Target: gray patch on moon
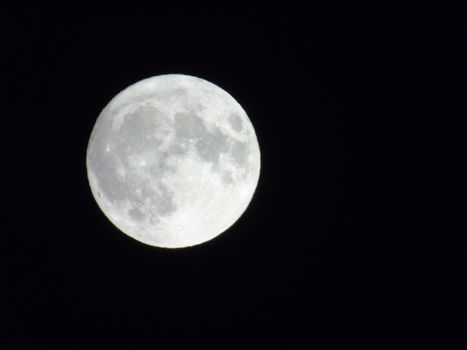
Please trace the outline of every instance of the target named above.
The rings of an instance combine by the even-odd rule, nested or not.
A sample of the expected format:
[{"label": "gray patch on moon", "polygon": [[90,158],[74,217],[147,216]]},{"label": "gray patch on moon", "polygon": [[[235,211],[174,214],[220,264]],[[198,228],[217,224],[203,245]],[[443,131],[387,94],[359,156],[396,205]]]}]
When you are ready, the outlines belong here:
[{"label": "gray patch on moon", "polygon": [[[160,177],[165,173],[172,170],[168,165],[167,158],[175,153],[173,149],[166,153],[157,152],[163,141],[154,136],[160,123],[160,111],[153,107],[143,106],[126,115],[120,129],[112,134],[110,118],[102,118],[93,138],[93,151],[89,156],[89,166],[95,174],[99,189],[103,196],[111,202],[116,204],[128,201],[134,205],[127,213],[133,220],[140,221],[145,217],[143,207],[148,202],[153,209],[153,214],[165,215],[175,210],[175,206],[172,200],[172,194],[160,181],[154,189],[149,181],[141,178],[140,169],[132,167],[130,160],[134,154],[153,153],[154,157],[150,161],[149,171],[155,176]],[[125,174],[123,178],[119,169],[123,169]],[[109,153],[105,150],[110,147]]]},{"label": "gray patch on moon", "polygon": [[187,94],[187,90],[183,88],[175,88],[171,89],[158,91],[159,92],[155,95],[163,100],[165,100],[175,98],[180,98],[186,95]]},{"label": "gray patch on moon", "polygon": [[173,194],[163,183],[159,182],[155,186],[146,180],[141,180],[138,175],[133,173],[127,176],[126,180],[121,180],[117,174],[114,167],[108,166],[113,164],[108,162],[106,167],[93,166],[98,184],[100,190],[109,201],[116,204],[128,201],[133,204],[133,208],[128,211],[128,215],[137,220],[138,217],[143,218],[144,214],[141,208],[146,204],[150,204],[153,209],[153,214],[158,214],[162,216],[173,212],[176,208],[173,199]]},{"label": "gray patch on moon", "polygon": [[126,159],[130,154],[138,154],[150,150],[154,150],[162,144],[162,140],[155,138],[154,136],[159,125],[158,121],[158,117],[161,118],[161,112],[154,107],[144,106],[137,109],[133,112],[124,116],[124,120],[118,132],[117,144],[116,146],[119,153],[124,156],[122,160]]},{"label": "gray patch on moon", "polygon": [[229,171],[224,171],[221,178],[222,182],[226,184],[230,184],[233,183],[233,177],[231,172]]},{"label": "gray patch on moon", "polygon": [[212,132],[208,132],[201,138],[196,142],[196,149],[200,157],[204,160],[214,163],[218,163],[220,154],[228,151],[228,137],[222,134],[218,129],[214,129]]},{"label": "gray patch on moon", "polygon": [[166,155],[183,155],[187,153],[188,147],[188,143],[186,142],[181,142],[177,143],[171,143],[167,150]]},{"label": "gray patch on moon", "polygon": [[124,193],[125,189],[124,183],[119,179],[117,171],[118,166],[115,160],[111,157],[101,155],[99,163],[91,158],[91,169],[95,172],[95,176],[97,181],[99,185],[98,187],[105,196],[107,198],[113,202],[122,200],[126,197]]},{"label": "gray patch on moon", "polygon": [[177,170],[177,167],[170,160],[188,153],[188,149],[186,145],[183,145],[179,143],[173,143],[164,151],[159,151],[155,152],[151,163],[148,168],[150,174],[156,178],[158,178],[168,173],[174,174]]},{"label": "gray patch on moon", "polygon": [[230,114],[228,118],[228,121],[232,127],[233,130],[237,132],[240,132],[243,128],[243,124],[241,119],[238,115],[234,114]]},{"label": "gray patch on moon", "polygon": [[[208,131],[205,124],[200,117],[193,113],[177,113],[174,117],[174,124],[176,136],[180,137],[182,139],[191,140],[195,140],[195,148],[198,154],[203,160],[214,163],[218,163],[220,154],[228,151],[228,137],[224,135],[217,129],[210,131]],[[184,148],[180,144],[178,147]]]},{"label": "gray patch on moon", "polygon": [[239,141],[234,141],[231,152],[232,158],[241,166],[245,166],[248,154],[248,148],[246,143],[238,142]]},{"label": "gray patch on moon", "polygon": [[173,200],[173,194],[168,187],[159,181],[157,186],[157,190],[155,195],[150,198],[150,201],[153,206],[157,208],[157,212],[164,215],[174,212],[176,210],[176,206]]},{"label": "gray patch on moon", "polygon": [[174,125],[176,136],[187,139],[195,139],[203,136],[207,131],[205,126],[203,122],[196,114],[192,113],[177,113],[174,117]]},{"label": "gray patch on moon", "polygon": [[[136,221],[142,221],[147,217],[154,222],[154,213],[156,218],[162,216],[169,214],[175,211],[176,207],[173,201],[173,195],[163,183],[159,181],[155,186],[147,181],[139,182],[136,180],[133,184],[131,191],[128,191],[125,199],[132,203],[133,207],[127,211],[127,214]],[[148,203],[151,211],[150,215],[145,215],[146,206]]]},{"label": "gray patch on moon", "polygon": [[145,216],[142,211],[141,211],[139,207],[135,207],[137,208],[133,208],[129,210],[128,209],[128,214],[134,221],[138,221],[138,222],[143,220]]}]

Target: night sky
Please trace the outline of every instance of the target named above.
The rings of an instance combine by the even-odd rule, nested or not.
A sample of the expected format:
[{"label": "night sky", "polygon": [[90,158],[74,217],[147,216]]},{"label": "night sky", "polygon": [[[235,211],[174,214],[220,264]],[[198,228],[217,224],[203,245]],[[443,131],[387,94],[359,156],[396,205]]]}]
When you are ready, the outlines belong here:
[{"label": "night sky", "polygon": [[[421,97],[413,91],[424,75],[422,50],[427,37],[423,27],[413,25],[410,15],[383,19],[378,16],[349,16],[347,11],[333,12],[248,9],[233,11],[221,7],[212,9],[148,11],[141,9],[137,15],[117,16],[68,12],[62,15],[31,9],[5,16],[1,23],[2,55],[2,152],[3,202],[1,268],[6,296],[1,303],[1,349],[167,349],[213,343],[218,349],[278,346],[282,349],[340,349],[366,345],[375,349],[417,344],[412,328],[420,314],[412,302],[420,296],[412,288],[421,274],[412,254],[414,242],[407,238],[404,217],[409,215],[415,198],[407,190],[413,158],[404,153],[413,126],[405,116],[412,114]],[[189,74],[211,81],[231,94],[243,106],[255,128],[262,156],[260,181],[250,206],[234,226],[212,241],[190,248],[171,250],[146,246],[120,232],[105,217],[93,199],[87,180],[85,162],[87,142],[98,114],[119,91],[143,78],[168,73]]]}]

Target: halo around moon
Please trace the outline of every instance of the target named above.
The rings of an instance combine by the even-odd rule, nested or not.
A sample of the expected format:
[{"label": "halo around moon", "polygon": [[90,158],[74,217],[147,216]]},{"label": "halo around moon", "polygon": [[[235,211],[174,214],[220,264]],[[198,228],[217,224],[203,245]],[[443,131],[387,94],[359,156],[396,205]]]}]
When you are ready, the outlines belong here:
[{"label": "halo around moon", "polygon": [[130,86],[115,96],[101,112],[91,133],[86,156],[87,173],[92,193],[102,211],[113,224],[130,237],[149,245],[170,248],[187,247],[205,242],[219,235],[236,222],[250,203],[258,182],[260,170],[260,150],[254,129],[246,113],[233,97],[219,87],[205,80],[188,75],[171,74],[157,76],[142,80]]}]

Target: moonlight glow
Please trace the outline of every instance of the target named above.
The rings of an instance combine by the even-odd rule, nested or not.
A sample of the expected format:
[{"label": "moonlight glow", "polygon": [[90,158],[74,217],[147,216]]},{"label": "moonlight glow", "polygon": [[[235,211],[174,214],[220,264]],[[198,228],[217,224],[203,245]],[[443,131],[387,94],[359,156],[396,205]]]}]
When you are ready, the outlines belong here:
[{"label": "moonlight glow", "polygon": [[91,190],[99,206],[112,223],[128,235],[146,244],[162,247],[175,248],[196,245],[214,238],[227,229],[239,218],[248,206],[257,185],[260,169],[260,153],[254,129],[246,113],[233,97],[214,84],[192,76],[171,74],[148,78],[128,87],[111,100],[98,117],[89,141],[86,163]]}]

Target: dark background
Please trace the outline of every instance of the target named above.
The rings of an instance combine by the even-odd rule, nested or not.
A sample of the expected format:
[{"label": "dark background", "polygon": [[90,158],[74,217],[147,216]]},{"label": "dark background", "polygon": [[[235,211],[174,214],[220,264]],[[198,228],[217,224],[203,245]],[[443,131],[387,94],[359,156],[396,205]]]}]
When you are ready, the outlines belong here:
[{"label": "dark background", "polygon": [[[114,16],[29,10],[5,16],[2,22],[2,127],[5,218],[2,224],[2,253],[6,297],[2,300],[0,336],[5,349],[44,348],[80,349],[109,348],[117,349],[176,348],[181,344],[213,343],[220,348],[256,346],[329,349],[367,345],[377,349],[417,345],[417,337],[412,334],[422,311],[413,306],[422,296],[412,288],[423,273],[413,255],[414,243],[408,237],[404,216],[409,215],[415,198],[405,189],[410,186],[410,168],[416,160],[406,148],[414,125],[410,120],[423,96],[418,87],[428,80],[426,73],[427,28],[417,22],[422,14],[389,16],[383,11],[367,15],[358,9],[322,12],[316,10],[194,9],[178,9]],[[122,234],[100,212],[91,194],[86,177],[85,160],[87,142],[98,113],[117,92],[140,79],[166,73],[182,73],[201,77],[224,88],[243,106],[255,127],[263,159],[259,184],[249,208],[235,225],[213,241],[187,249],[169,250],[146,246]]]}]

